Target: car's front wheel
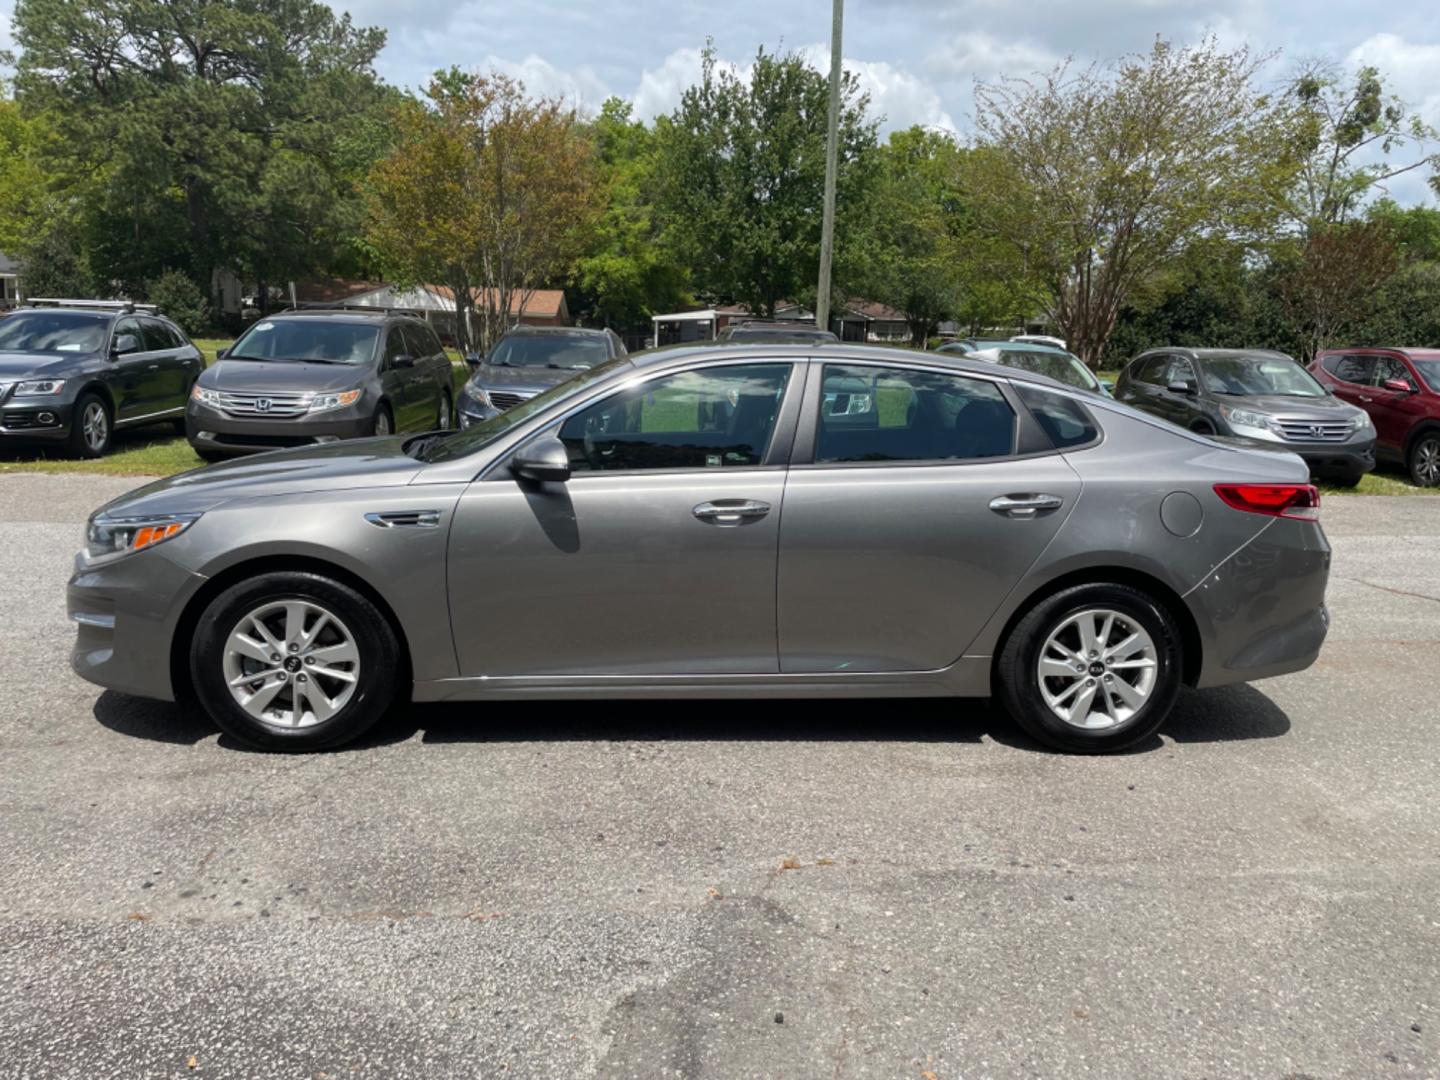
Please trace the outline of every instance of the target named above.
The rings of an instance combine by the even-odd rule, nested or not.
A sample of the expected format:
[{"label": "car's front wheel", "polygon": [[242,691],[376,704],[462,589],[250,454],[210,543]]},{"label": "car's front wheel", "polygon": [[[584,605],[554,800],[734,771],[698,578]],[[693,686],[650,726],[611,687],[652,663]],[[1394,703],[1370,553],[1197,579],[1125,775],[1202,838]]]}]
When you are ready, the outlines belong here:
[{"label": "car's front wheel", "polygon": [[1171,710],[1181,682],[1181,639],[1173,618],[1160,603],[1139,589],[1117,584],[1087,584],[1064,589],[1035,605],[1015,626],[1001,650],[997,665],[1000,701],[1025,732],[1048,746],[1071,752],[1098,753],[1119,750],[1147,738],[1159,728]]},{"label": "car's front wheel", "polygon": [[1412,480],[1421,487],[1432,487],[1440,485],[1440,432],[1424,432],[1412,445],[1409,455],[1408,465]]},{"label": "car's front wheel", "polygon": [[113,430],[111,413],[104,399],[93,393],[84,393],[76,401],[72,414],[69,447],[70,456],[82,458],[98,458],[104,456],[110,448]]},{"label": "car's front wheel", "polygon": [[348,585],[312,572],[267,573],[230,587],[213,599],[201,615],[191,647],[190,668],[196,696],[218,726],[235,738],[261,749],[308,750],[335,747],[358,738],[380,719],[394,699],[401,647],[388,621],[369,599]]},{"label": "car's front wheel", "polygon": [[389,436],[395,428],[388,406],[380,405],[375,414],[372,423],[372,433],[376,436]]}]

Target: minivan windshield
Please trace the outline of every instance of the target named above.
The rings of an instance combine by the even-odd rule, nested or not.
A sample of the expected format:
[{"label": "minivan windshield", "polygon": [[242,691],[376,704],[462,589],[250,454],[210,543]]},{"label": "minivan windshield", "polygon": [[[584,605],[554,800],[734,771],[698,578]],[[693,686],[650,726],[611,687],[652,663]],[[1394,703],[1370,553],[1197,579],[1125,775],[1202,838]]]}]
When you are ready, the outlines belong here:
[{"label": "minivan windshield", "polygon": [[517,334],[504,337],[496,346],[487,359],[487,363],[500,366],[529,367],[546,367],[566,369],[589,369],[609,358],[608,341],[603,337],[591,334],[558,333],[554,334]]},{"label": "minivan windshield", "polygon": [[378,321],[374,325],[349,322],[334,322],[315,317],[299,317],[287,319],[263,320],[257,323],[226,354],[225,359],[280,362],[306,362],[357,365],[367,363],[373,358],[380,327]]},{"label": "minivan windshield", "polygon": [[1287,396],[1317,398],[1327,396],[1324,388],[1295,361],[1283,357],[1236,356],[1220,358],[1201,358],[1200,365],[1206,388],[1212,393],[1235,396]]},{"label": "minivan windshield", "polygon": [[495,416],[475,424],[459,432],[439,438],[427,437],[410,452],[428,464],[454,460],[486,446],[531,417],[543,411],[554,403],[572,395],[607,377],[618,367],[632,365],[628,357],[616,357],[608,362],[589,369]]},{"label": "minivan windshield", "polygon": [[0,350],[13,352],[86,353],[98,352],[103,348],[109,321],[108,316],[36,311],[19,311],[0,320]]}]

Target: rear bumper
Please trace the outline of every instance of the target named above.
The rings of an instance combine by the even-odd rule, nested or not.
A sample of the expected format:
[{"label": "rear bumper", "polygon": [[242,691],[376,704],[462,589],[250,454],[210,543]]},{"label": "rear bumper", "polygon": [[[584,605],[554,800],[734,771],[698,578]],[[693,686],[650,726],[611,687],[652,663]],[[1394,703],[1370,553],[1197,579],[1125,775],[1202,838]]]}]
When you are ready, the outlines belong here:
[{"label": "rear bumper", "polygon": [[1203,688],[1270,677],[1305,669],[1316,660],[1331,622],[1325,600],[1331,557],[1330,547],[1318,523],[1279,518],[1218,567],[1184,597],[1202,636],[1203,663],[1196,685]]}]

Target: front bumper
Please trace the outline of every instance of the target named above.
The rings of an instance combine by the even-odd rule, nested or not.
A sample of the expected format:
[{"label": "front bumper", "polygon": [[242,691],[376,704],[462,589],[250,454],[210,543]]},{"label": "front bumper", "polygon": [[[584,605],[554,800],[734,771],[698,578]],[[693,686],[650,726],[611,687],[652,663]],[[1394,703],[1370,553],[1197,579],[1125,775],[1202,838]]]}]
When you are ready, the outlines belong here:
[{"label": "front bumper", "polygon": [[201,406],[192,401],[186,410],[186,429],[188,441],[197,450],[213,454],[245,454],[369,436],[373,434],[374,417],[353,407],[299,417],[268,420],[231,417],[220,411]]},{"label": "front bumper", "polygon": [[174,701],[170,661],[171,644],[180,613],[206,579],[175,564],[157,550],[139,552],[98,566],[89,564],[82,554],[76,556],[74,573],[67,586],[67,610],[78,631],[71,658],[73,670],[84,679],[103,687],[142,697]]},{"label": "front bumper", "polygon": [[0,438],[18,441],[62,441],[69,437],[73,402],[67,400],[48,402],[38,398],[11,398],[0,410]]},{"label": "front bumper", "polygon": [[1375,438],[1371,436],[1365,439],[1343,444],[1325,443],[1304,444],[1300,443],[1286,443],[1285,447],[1302,458],[1309,467],[1313,476],[1323,479],[1340,478],[1356,478],[1375,469]]}]

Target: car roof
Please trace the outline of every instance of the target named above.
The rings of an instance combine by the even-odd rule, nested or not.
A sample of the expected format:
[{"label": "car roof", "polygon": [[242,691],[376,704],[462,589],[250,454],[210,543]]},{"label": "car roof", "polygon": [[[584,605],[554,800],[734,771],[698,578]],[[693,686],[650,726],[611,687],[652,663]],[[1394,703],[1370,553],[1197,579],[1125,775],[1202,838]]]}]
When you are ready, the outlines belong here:
[{"label": "car roof", "polygon": [[424,321],[418,314],[379,308],[369,310],[345,309],[305,308],[275,312],[256,320],[255,322],[297,319],[315,320],[322,319],[356,324],[381,322],[389,318],[402,318],[414,321]]},{"label": "car roof", "polygon": [[1368,354],[1377,353],[1398,354],[1417,359],[1433,359],[1440,358],[1440,348],[1428,347],[1357,346],[1345,348],[1334,348],[1322,350],[1318,355],[1325,356],[1343,354]]},{"label": "car roof", "polygon": [[1214,359],[1218,360],[1245,357],[1265,357],[1290,360],[1299,363],[1294,357],[1279,350],[1258,347],[1244,348],[1204,348],[1173,346],[1167,346],[1147,350],[1135,358],[1136,360],[1158,354],[1179,354],[1202,360]]},{"label": "car roof", "polygon": [[606,328],[598,328],[567,326],[542,326],[519,324],[506,330],[501,337],[539,335],[603,337],[608,336],[609,332]]}]

